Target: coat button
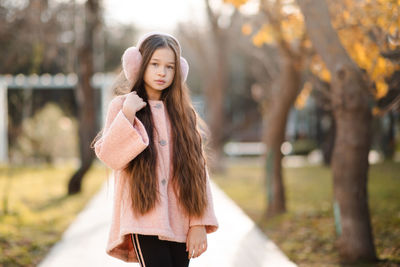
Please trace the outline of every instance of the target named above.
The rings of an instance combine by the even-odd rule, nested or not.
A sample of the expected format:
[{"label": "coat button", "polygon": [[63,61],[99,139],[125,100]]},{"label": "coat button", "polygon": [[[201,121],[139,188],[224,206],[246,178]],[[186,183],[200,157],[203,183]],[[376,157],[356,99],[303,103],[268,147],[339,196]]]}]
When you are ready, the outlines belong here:
[{"label": "coat button", "polygon": [[160,109],[162,106],[160,103],[158,103],[153,107]]},{"label": "coat button", "polygon": [[159,141],[159,143],[161,146],[165,146],[167,143],[167,141],[163,139]]},{"label": "coat button", "polygon": [[164,186],[165,186],[166,182],[165,178],[164,180],[163,178],[162,181],[161,181]]}]

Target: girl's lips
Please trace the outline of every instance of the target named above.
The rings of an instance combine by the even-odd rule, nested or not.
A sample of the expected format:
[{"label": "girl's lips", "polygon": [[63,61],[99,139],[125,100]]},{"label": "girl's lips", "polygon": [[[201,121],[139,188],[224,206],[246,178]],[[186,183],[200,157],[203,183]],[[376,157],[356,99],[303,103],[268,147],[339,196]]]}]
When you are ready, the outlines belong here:
[{"label": "girl's lips", "polygon": [[156,80],[156,83],[160,84],[164,84],[166,82],[162,80]]}]

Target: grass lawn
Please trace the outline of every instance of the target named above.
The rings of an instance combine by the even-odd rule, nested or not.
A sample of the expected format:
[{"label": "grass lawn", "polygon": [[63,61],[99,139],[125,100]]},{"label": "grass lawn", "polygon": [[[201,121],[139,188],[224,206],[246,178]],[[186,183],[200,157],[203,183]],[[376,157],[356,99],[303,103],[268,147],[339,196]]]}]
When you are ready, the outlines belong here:
[{"label": "grass lawn", "polygon": [[79,195],[67,196],[67,185],[69,177],[73,174],[74,170],[73,166],[57,167],[24,167],[12,168],[0,167],[0,266],[36,266],[54,244],[60,239],[62,234],[78,213],[99,189],[107,177],[107,172],[104,166],[93,166],[85,178],[83,184],[83,190]]},{"label": "grass lawn", "polygon": [[[286,195],[288,212],[275,218],[266,220],[262,216],[265,209],[266,201],[262,161],[256,160],[237,161],[229,163],[226,173],[221,175],[213,174],[213,179],[259,226],[282,250],[289,258],[300,266],[342,266],[339,262],[335,244],[336,235],[333,217],[332,198],[332,181],[330,169],[322,166],[312,166],[296,168],[284,168],[284,181],[286,188]],[[378,256],[383,261],[372,266],[400,266],[400,163],[388,163],[390,162],[371,166],[368,186],[369,194],[369,202],[372,220],[374,239]]]}]

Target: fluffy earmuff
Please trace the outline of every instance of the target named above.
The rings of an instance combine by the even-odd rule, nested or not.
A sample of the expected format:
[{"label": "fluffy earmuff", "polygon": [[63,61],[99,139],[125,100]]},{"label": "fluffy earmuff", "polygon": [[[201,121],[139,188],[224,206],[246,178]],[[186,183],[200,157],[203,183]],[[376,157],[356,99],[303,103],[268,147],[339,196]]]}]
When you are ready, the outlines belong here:
[{"label": "fluffy earmuff", "polygon": [[138,48],[137,48],[133,46],[128,48],[127,48],[123,54],[122,59],[122,65],[125,76],[127,80],[133,83],[136,81],[136,76],[137,78],[139,70],[142,60],[142,56]]},{"label": "fluffy earmuff", "polygon": [[[139,50],[139,48],[143,41],[152,35],[157,34],[166,35],[172,37],[178,44],[180,50],[181,52],[181,46],[177,39],[173,36],[169,34],[157,32],[150,32],[141,37],[138,42],[136,46],[128,47],[124,52],[122,58],[122,65],[124,73],[126,78],[129,82],[134,83],[136,80],[142,61],[142,56]],[[189,70],[189,65],[185,58],[181,57],[180,58],[181,71],[182,81],[185,82],[187,78]]]}]

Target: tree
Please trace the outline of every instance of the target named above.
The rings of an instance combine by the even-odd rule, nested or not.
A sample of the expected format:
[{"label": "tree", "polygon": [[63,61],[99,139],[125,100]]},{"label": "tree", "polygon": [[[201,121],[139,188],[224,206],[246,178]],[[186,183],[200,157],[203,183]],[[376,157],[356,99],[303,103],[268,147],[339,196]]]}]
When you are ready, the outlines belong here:
[{"label": "tree", "polygon": [[81,186],[84,175],[90,167],[94,158],[94,154],[90,146],[91,142],[94,138],[96,134],[95,98],[93,87],[91,85],[91,81],[94,71],[93,61],[94,49],[94,37],[100,25],[100,0],[87,0],[85,4],[85,22],[84,33],[82,42],[78,46],[78,85],[76,89],[76,99],[78,107],[79,137],[79,147],[81,163],[80,167],[71,178],[68,185],[68,194],[74,194],[81,191]]},{"label": "tree", "polygon": [[[261,114],[257,104],[251,95],[251,86],[254,82],[254,78],[250,70],[249,66],[253,67],[254,63],[248,51],[255,51],[254,46],[246,38],[236,38],[240,35],[244,17],[238,12],[231,13],[227,11],[223,11],[218,20],[225,20],[222,30],[226,32],[224,43],[226,43],[224,54],[226,53],[227,90],[224,90],[223,104],[224,118],[224,126],[219,126],[221,132],[223,145],[227,140],[242,141],[259,141]],[[215,47],[214,42],[206,42],[203,40],[212,40],[210,30],[197,28],[194,22],[188,23],[180,24],[177,33],[181,41],[185,56],[188,60],[192,70],[189,78],[190,88],[193,95],[199,95],[206,94],[206,88],[215,86],[212,81],[214,75],[216,75],[215,66]],[[207,114],[209,119],[213,117],[210,110],[204,109],[204,113],[199,105],[201,116]],[[216,164],[221,164],[222,168],[216,168],[219,170],[224,170],[220,161]],[[209,90],[210,98],[212,100],[212,90]]]},{"label": "tree", "polygon": [[[210,167],[215,171],[224,171],[223,152],[223,147],[227,137],[226,130],[229,126],[227,120],[226,101],[226,97],[229,81],[229,64],[228,55],[231,49],[232,36],[229,34],[236,18],[234,13],[228,18],[216,7],[210,5],[211,0],[204,0],[209,27],[206,32],[195,28],[195,25],[181,25],[179,28],[179,33],[182,38],[196,55],[195,56],[200,66],[198,66],[204,83],[202,86],[204,92],[206,109],[205,116],[211,135],[210,150],[207,154],[211,155]],[[224,19],[229,22],[221,26],[221,19]]]},{"label": "tree", "polygon": [[67,55],[71,43],[71,37],[67,34],[71,32],[70,26],[73,22],[70,15],[72,8],[71,3],[66,3],[48,4],[49,0],[44,1],[40,0],[31,0],[25,5],[20,1],[0,1],[0,10],[1,14],[0,19],[0,45],[6,53],[0,53],[0,73],[19,74],[17,73],[32,74],[70,72]]},{"label": "tree", "polygon": [[344,261],[351,262],[359,260],[376,261],[376,256],[368,203],[367,183],[368,173],[368,157],[371,135],[371,110],[369,105],[371,98],[366,77],[344,48],[336,32],[331,23],[329,11],[325,1],[319,0],[297,0],[304,16],[308,34],[315,48],[331,73],[331,101],[334,108],[333,112],[336,120],[336,138],[332,161],[332,166],[334,185],[334,204],[340,215],[340,235],[338,241],[339,254]]},{"label": "tree", "polygon": [[[342,42],[346,49],[362,69],[367,73],[373,84],[372,88],[376,103],[373,109],[374,121],[376,121],[379,128],[374,131],[375,136],[382,136],[378,146],[386,158],[392,158],[394,154],[395,142],[394,133],[394,121],[391,113],[396,104],[400,102],[400,89],[398,84],[400,65],[400,36],[399,27],[400,17],[398,1],[393,0],[385,1],[380,0],[362,1],[353,1],[343,0],[329,4],[336,10],[344,10],[344,12],[336,12],[333,18],[333,25],[337,29]],[[389,130],[382,122],[389,119]],[[387,133],[383,133],[386,129]]]},{"label": "tree", "polygon": [[[302,74],[304,58],[307,56],[307,45],[300,14],[291,1],[283,3],[279,0],[274,2],[266,1],[260,1],[260,7],[263,17],[263,25],[253,37],[253,44],[260,48],[265,44],[275,44],[278,54],[277,61],[279,68],[278,72],[274,71],[272,67],[268,67],[270,73],[277,73],[271,77],[272,85],[268,94],[269,97],[261,100],[261,106],[268,107],[263,111],[264,121],[263,140],[266,145],[265,157],[266,161],[265,167],[268,201],[266,216],[271,217],[286,211],[285,193],[282,170],[282,157],[281,147],[285,139],[286,127],[289,110],[293,105],[302,86]],[[239,8],[248,1],[225,0]],[[248,35],[251,33],[251,25],[244,25],[243,32]],[[284,11],[284,7],[291,12]]]},{"label": "tree", "polygon": [[208,53],[212,53],[213,59],[210,63],[213,62],[213,64],[208,64],[209,70],[207,73],[209,80],[205,87],[205,93],[207,109],[208,111],[206,115],[211,133],[211,143],[213,155],[213,162],[211,166],[215,171],[219,171],[223,170],[223,160],[224,128],[226,119],[224,107],[224,99],[227,89],[227,71],[228,67],[227,56],[227,30],[222,28],[218,24],[218,20],[219,14],[210,7],[209,0],[205,0],[206,11],[210,25],[210,39],[213,49]]},{"label": "tree", "polygon": [[[373,109],[373,114],[379,128],[374,127],[374,135],[379,134],[382,130],[382,124],[378,121],[384,120],[386,116],[400,100],[400,91],[398,88],[396,75],[398,75],[399,71],[400,32],[398,30],[398,22],[400,18],[397,1],[392,0],[388,1],[377,0],[365,1],[356,1],[343,0],[339,1],[329,1],[330,9],[336,11],[331,13],[332,17],[332,23],[337,32],[342,43],[349,55],[368,76],[372,85],[369,87],[374,97],[377,102]],[[330,95],[329,85],[324,89],[319,86],[320,82],[315,82],[318,78],[324,83],[330,84],[331,80],[331,74],[318,54],[315,54],[311,61],[310,70],[316,77],[312,77],[313,87],[314,97],[319,105],[326,101],[325,109],[329,114],[332,110],[332,106],[329,99],[323,101],[324,95]],[[389,151],[394,151],[395,141],[389,130],[387,137],[383,139],[381,151],[389,158],[394,155]],[[324,150],[325,144],[322,147],[326,159],[329,159],[329,150]],[[390,119],[391,124],[394,121]]]}]

